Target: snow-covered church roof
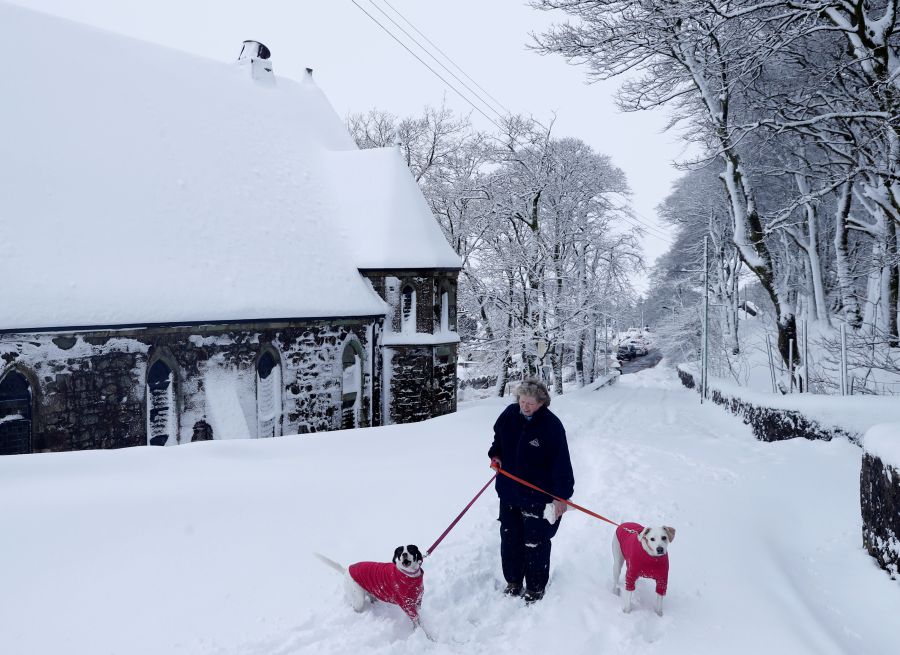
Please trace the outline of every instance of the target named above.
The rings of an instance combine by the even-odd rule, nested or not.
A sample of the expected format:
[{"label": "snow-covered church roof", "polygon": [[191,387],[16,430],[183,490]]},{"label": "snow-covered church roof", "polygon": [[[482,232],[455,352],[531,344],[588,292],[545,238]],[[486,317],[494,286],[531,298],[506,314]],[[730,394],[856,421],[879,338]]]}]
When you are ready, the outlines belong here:
[{"label": "snow-covered church roof", "polygon": [[[340,204],[339,215],[361,219],[349,227],[347,238],[358,266],[363,269],[408,268],[460,268],[460,260],[443,235],[398,148],[378,148],[359,151],[333,151],[327,155],[335,196]],[[342,189],[353,189],[354,193],[341,193]],[[371,229],[371,225],[377,225],[379,229]]]},{"label": "snow-covered church roof", "polygon": [[385,305],[359,273],[358,268],[459,267],[459,260],[444,239],[410,173],[398,168],[399,153],[359,151],[327,100],[309,76],[300,83],[283,78],[253,79],[248,66],[213,61],[0,3],[0,37],[8,61],[0,82],[0,149],[0,330],[36,328],[371,315],[384,313]]}]

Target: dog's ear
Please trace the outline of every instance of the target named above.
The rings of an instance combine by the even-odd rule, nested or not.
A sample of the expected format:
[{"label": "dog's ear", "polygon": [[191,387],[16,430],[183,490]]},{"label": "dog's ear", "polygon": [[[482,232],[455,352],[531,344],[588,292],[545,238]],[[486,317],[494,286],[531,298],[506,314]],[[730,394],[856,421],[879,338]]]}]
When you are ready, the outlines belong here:
[{"label": "dog's ear", "polygon": [[396,563],[403,551],[404,546],[397,546],[399,547],[395,548],[392,560],[393,563]]},{"label": "dog's ear", "polygon": [[639,536],[639,540],[646,540],[647,537],[651,529],[650,527],[646,527],[640,532]]},{"label": "dog's ear", "polygon": [[667,526],[662,526],[663,530],[666,534],[670,543],[674,541],[675,534],[676,532],[675,528]]},{"label": "dog's ear", "polygon": [[423,557],[420,551],[416,545],[408,545],[407,550],[412,557],[414,561],[418,561],[419,562],[423,561]]}]

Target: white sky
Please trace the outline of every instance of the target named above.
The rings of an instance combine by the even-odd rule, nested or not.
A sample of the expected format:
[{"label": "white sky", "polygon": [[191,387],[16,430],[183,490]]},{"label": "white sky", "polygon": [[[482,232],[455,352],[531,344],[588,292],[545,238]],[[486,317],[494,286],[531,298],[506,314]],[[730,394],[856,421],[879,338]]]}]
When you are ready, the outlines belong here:
[{"label": "white sky", "polygon": [[[222,61],[236,60],[243,39],[259,39],[271,49],[275,73],[299,79],[305,67],[313,67],[315,78],[341,116],[376,107],[401,115],[417,114],[425,105],[439,105],[444,97],[453,109],[468,113],[472,108],[348,0],[270,0],[264,3],[229,0],[13,0],[18,4]],[[512,112],[530,114],[547,125],[556,113],[555,135],[579,137],[608,156],[626,173],[633,192],[633,204],[641,220],[659,227],[654,207],[665,197],[678,173],[670,163],[683,152],[675,134],[661,132],[666,117],[661,113],[621,114],[611,100],[616,83],[586,85],[583,68],[572,67],[559,57],[543,57],[525,49],[531,33],[565,17],[533,10],[521,0],[456,0],[452,2],[387,0],[497,100]],[[669,244],[650,234],[642,240],[648,263],[664,252]],[[356,1],[405,39],[368,0]],[[472,111],[473,122],[483,130],[493,127],[482,115]],[[461,86],[423,54],[419,55],[457,86]],[[647,283],[641,278],[637,288],[644,290]],[[374,0],[389,13],[384,0]],[[394,19],[414,34],[395,14]]]}]

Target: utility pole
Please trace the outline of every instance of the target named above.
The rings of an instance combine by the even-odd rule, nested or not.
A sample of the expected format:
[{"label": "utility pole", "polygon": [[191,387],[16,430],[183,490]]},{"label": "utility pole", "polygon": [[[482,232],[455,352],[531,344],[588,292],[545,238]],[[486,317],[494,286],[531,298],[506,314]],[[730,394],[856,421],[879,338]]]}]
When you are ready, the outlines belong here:
[{"label": "utility pole", "polygon": [[704,235],[704,302],[701,367],[702,367],[701,378],[701,405],[707,397],[708,373],[708,335],[709,301],[709,283],[708,279],[709,275],[708,264],[708,235]]},{"label": "utility pole", "polygon": [[609,317],[604,314],[604,374],[608,376],[609,370]]}]

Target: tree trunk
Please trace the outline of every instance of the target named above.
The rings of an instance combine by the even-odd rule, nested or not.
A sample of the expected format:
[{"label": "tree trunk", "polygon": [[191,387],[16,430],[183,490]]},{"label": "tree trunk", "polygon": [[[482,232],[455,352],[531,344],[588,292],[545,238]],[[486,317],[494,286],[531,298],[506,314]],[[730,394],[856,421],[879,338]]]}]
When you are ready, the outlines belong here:
[{"label": "tree trunk", "polygon": [[585,346],[585,334],[583,330],[579,334],[576,346],[575,359],[575,376],[576,386],[580,388],[585,385],[585,364],[584,360]]},{"label": "tree trunk", "polygon": [[771,255],[765,242],[760,218],[756,209],[749,184],[742,172],[742,167],[738,156],[730,152],[723,153],[726,169],[722,175],[732,204],[732,215],[735,221],[734,228],[734,240],[741,258],[756,275],[761,285],[769,296],[776,311],[776,324],[778,332],[778,349],[784,363],[787,364],[790,359],[788,349],[789,339],[796,339],[796,319],[787,300],[777,286],[774,273]]},{"label": "tree trunk", "polygon": [[497,377],[497,382],[494,391],[495,395],[502,398],[504,396],[505,388],[509,381],[509,368],[511,364],[511,358],[508,351],[500,361]]},{"label": "tree trunk", "polygon": [[[818,213],[813,205],[809,202],[805,202],[804,206],[807,222],[807,231],[806,244],[804,248],[807,258],[810,285],[811,289],[810,297],[814,304],[815,320],[830,324],[825,297],[822,269],[819,253],[819,246]],[[799,192],[807,197],[810,193],[810,189],[805,176],[796,173],[795,177]]]},{"label": "tree trunk", "polygon": [[890,217],[886,217],[885,242],[886,265],[885,278],[885,306],[886,316],[885,327],[890,347],[898,347],[900,340],[898,336],[898,289],[900,289],[900,265],[898,265],[898,244],[897,223]]},{"label": "tree trunk", "polygon": [[554,393],[558,395],[563,395],[563,362],[564,344],[558,341],[553,351],[552,360],[554,375]]},{"label": "tree trunk", "polygon": [[730,301],[730,310],[732,317],[732,354],[736,355],[740,354],[739,325],[739,300],[740,290],[739,286],[741,262],[737,253],[735,253],[732,268],[732,275],[731,279],[732,287],[732,291]]},{"label": "tree trunk", "polygon": [[836,261],[836,271],[842,311],[844,319],[854,330],[858,330],[862,323],[862,317],[853,279],[851,278],[848,248],[848,237],[847,218],[850,212],[852,183],[848,181],[842,185],[840,194],[835,213],[835,231],[834,242]]}]

